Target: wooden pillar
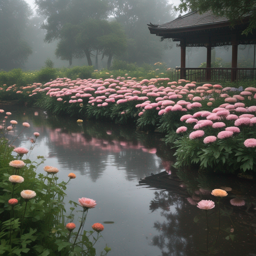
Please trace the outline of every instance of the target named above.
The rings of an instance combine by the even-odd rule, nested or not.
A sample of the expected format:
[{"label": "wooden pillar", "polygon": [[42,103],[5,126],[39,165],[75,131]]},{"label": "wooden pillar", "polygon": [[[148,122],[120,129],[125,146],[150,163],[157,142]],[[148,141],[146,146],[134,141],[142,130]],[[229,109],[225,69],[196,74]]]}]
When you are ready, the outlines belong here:
[{"label": "wooden pillar", "polygon": [[180,44],[181,48],[181,67],[180,78],[182,79],[186,79],[186,69],[185,71],[186,64],[185,66],[186,58],[186,45],[185,40],[182,40]]},{"label": "wooden pillar", "polygon": [[209,81],[211,80],[211,44],[209,44],[211,43],[207,44],[206,49],[207,47],[207,53],[206,68],[207,68],[206,73],[206,80]]},{"label": "wooden pillar", "polygon": [[237,77],[237,69],[236,71],[237,65],[238,50],[238,46],[237,41],[235,35],[232,39],[232,63],[231,78],[231,82],[236,81]]}]

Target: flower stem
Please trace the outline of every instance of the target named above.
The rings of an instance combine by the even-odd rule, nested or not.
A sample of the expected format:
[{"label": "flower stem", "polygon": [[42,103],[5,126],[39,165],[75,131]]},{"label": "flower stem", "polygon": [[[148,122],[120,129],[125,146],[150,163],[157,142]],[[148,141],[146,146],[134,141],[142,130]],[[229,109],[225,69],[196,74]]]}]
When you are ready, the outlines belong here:
[{"label": "flower stem", "polygon": [[28,200],[24,200],[26,201],[24,213],[21,221],[21,236],[22,234],[23,221],[25,216],[27,206]]},{"label": "flower stem", "polygon": [[208,237],[209,233],[208,220],[207,210],[205,210],[206,214],[206,225],[207,231],[206,242],[207,256],[208,254]]},{"label": "flower stem", "polygon": [[[85,222],[87,216],[88,210],[88,208],[84,208],[82,218],[79,229],[77,233],[76,237],[74,241],[73,248],[75,244],[78,237],[80,231],[82,227],[84,222]],[[87,212],[85,216],[84,217],[85,212]]]}]

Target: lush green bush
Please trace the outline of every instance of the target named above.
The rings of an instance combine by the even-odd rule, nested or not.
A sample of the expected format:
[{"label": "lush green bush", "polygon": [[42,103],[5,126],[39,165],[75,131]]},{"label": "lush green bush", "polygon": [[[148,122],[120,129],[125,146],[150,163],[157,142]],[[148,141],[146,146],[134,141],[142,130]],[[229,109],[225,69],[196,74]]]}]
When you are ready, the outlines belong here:
[{"label": "lush green bush", "polygon": [[[95,237],[95,231],[84,231],[80,233],[81,229],[89,210],[75,202],[70,202],[71,206],[69,215],[64,214],[66,211],[64,203],[65,191],[69,181],[67,176],[67,181],[58,182],[58,178],[55,171],[51,172],[49,167],[46,175],[36,173],[37,167],[45,161],[44,157],[38,156],[38,162],[32,162],[28,159],[22,159],[22,155],[13,156],[12,152],[13,148],[9,146],[10,144],[5,135],[6,130],[1,128],[0,145],[0,176],[1,180],[0,185],[0,213],[1,225],[0,234],[1,238],[0,251],[0,255],[25,255],[32,256],[36,255],[47,256],[63,255],[64,256],[87,255],[96,256],[96,251],[93,244],[102,236],[98,233]],[[75,227],[74,221],[74,209],[81,206],[81,222],[78,231],[73,231],[66,226],[67,222]],[[20,191],[26,191],[30,190],[29,194],[34,196],[30,198],[23,195]],[[10,167],[12,163],[19,164],[24,163],[25,167]],[[106,255],[111,249],[106,246],[104,254],[100,255]],[[33,143],[29,151],[33,150]],[[14,201],[8,201],[11,197]],[[16,159],[16,162],[11,162]]]}]

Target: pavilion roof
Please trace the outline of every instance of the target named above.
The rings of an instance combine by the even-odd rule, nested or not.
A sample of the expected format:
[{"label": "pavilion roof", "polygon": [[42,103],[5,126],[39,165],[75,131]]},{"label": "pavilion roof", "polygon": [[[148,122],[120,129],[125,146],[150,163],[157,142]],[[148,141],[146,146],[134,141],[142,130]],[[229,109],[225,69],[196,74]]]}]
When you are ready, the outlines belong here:
[{"label": "pavilion roof", "polygon": [[172,21],[161,25],[157,26],[157,28],[162,29],[175,29],[188,28],[201,26],[212,25],[221,23],[225,23],[229,22],[229,18],[214,15],[211,11],[208,11],[200,15],[198,12],[191,12],[182,16],[180,16]]},{"label": "pavilion roof", "polygon": [[168,38],[173,38],[173,41],[178,41],[185,40],[187,46],[194,46],[196,47],[205,45],[211,43],[212,47],[217,46],[227,45],[231,45],[235,37],[238,44],[256,44],[256,30],[251,34],[246,35],[242,33],[247,26],[249,21],[248,19],[250,14],[246,15],[233,26],[228,18],[222,16],[218,16],[214,15],[211,11],[208,11],[202,14],[195,12],[191,12],[177,18],[169,22],[159,25],[155,25],[151,23],[148,26],[150,33],[159,36],[163,39]]}]

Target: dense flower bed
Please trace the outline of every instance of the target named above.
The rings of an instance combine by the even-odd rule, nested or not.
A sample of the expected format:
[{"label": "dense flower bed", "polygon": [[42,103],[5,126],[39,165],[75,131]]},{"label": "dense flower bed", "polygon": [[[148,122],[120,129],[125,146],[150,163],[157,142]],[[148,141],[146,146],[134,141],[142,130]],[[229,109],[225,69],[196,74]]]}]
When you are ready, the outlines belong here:
[{"label": "dense flower bed", "polygon": [[73,80],[66,78],[59,78],[44,84],[35,83],[30,86],[31,92],[29,97],[37,97],[37,105],[56,114],[65,114],[82,118],[89,118],[109,120],[122,124],[135,123],[140,129],[157,130],[166,134],[166,143],[174,143],[178,149],[176,153],[177,158],[176,167],[197,163],[202,168],[225,172],[233,172],[240,169],[244,171],[253,169],[255,165],[254,154],[254,132],[256,105],[255,98],[256,88],[252,87],[242,88],[223,87],[219,84],[199,84],[184,80],[172,81],[168,78],[160,78],[144,79],[138,82],[136,78],[116,77],[118,78],[96,79],[79,79]]}]

